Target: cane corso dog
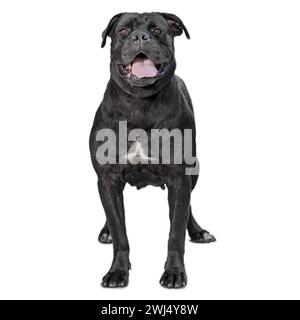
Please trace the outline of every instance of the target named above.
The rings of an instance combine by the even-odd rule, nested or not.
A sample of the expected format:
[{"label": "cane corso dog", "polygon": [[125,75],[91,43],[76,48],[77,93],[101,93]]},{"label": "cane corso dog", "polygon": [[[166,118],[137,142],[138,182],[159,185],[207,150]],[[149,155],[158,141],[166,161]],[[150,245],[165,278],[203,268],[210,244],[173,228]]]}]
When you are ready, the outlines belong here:
[{"label": "cane corso dog", "polygon": [[[176,163],[171,158],[170,163],[152,163],[141,161],[135,163],[118,160],[114,163],[99,161],[96,151],[107,142],[108,138],[103,139],[97,135],[101,129],[108,129],[116,134],[116,147],[114,151],[117,156],[120,152],[118,147],[120,122],[126,122],[127,127],[125,134],[134,129],[142,129],[150,135],[151,129],[181,130],[190,129],[192,133],[192,153],[196,156],[195,133],[195,122],[192,102],[184,82],[175,73],[174,38],[184,32],[186,37],[190,38],[189,33],[181,19],[174,14],[164,13],[121,13],[114,16],[109,22],[102,35],[102,48],[106,43],[107,37],[111,37],[111,45],[110,78],[101,104],[96,113],[90,136],[90,149],[92,162],[98,178],[98,189],[106,216],[106,222],[99,235],[99,242],[104,243],[113,243],[113,261],[111,267],[102,280],[102,287],[124,287],[128,284],[130,264],[129,255],[129,245],[126,231],[123,198],[123,190],[127,182],[139,189],[148,185],[167,187],[169,208],[170,230],[168,245],[168,254],[160,284],[167,288],[181,288],[186,286],[187,280],[184,262],[185,238],[187,229],[192,242],[204,243],[215,242],[214,236],[200,227],[193,216],[190,202],[191,192],[195,187],[198,177],[198,170],[192,174],[185,173],[188,166],[196,168],[198,164]],[[138,136],[136,142],[128,141],[127,150],[138,143]],[[170,139],[170,153],[174,148],[174,140]],[[146,149],[143,155],[149,158]]]}]

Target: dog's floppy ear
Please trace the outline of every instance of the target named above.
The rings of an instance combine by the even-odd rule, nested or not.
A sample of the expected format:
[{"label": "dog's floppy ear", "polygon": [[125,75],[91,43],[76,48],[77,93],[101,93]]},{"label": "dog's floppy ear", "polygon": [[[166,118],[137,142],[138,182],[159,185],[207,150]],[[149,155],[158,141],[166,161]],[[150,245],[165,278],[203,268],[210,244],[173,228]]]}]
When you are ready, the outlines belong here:
[{"label": "dog's floppy ear", "polygon": [[115,24],[118,20],[124,13],[119,13],[112,17],[108,24],[106,28],[103,32],[102,35],[102,39],[101,48],[105,47],[107,36],[111,36],[112,31]]},{"label": "dog's floppy ear", "polygon": [[167,13],[163,13],[159,12],[159,14],[163,16],[168,23],[172,30],[174,36],[178,36],[182,34],[184,30],[184,32],[187,38],[190,39],[190,37],[189,33],[187,29],[180,18],[177,16],[173,14]]}]

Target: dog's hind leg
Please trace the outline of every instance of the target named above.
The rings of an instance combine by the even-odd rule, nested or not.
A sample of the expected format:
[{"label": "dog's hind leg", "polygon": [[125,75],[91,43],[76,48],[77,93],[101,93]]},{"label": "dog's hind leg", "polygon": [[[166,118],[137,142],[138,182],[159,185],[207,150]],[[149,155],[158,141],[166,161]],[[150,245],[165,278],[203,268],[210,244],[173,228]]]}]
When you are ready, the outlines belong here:
[{"label": "dog's hind leg", "polygon": [[110,244],[112,243],[112,239],[110,231],[108,225],[107,221],[106,220],[105,224],[101,230],[98,237],[98,241],[101,243],[106,244]]},{"label": "dog's hind leg", "polygon": [[201,228],[199,224],[196,221],[192,214],[192,210],[190,205],[189,210],[189,216],[187,226],[188,233],[192,242],[201,243],[206,243],[215,242],[216,240],[216,238],[211,234],[207,231]]}]

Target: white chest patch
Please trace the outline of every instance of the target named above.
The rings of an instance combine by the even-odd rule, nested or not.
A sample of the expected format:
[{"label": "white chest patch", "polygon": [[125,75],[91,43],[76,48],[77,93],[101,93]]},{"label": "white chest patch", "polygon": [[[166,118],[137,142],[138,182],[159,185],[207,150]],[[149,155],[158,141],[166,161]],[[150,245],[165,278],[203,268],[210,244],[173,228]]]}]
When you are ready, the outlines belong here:
[{"label": "white chest patch", "polygon": [[129,151],[128,152],[125,156],[126,159],[129,160],[130,163],[135,164],[140,163],[138,162],[145,163],[149,163],[147,162],[152,160],[153,162],[154,158],[148,157],[144,149],[143,150],[143,145],[139,142],[141,141],[137,141],[131,146]]}]

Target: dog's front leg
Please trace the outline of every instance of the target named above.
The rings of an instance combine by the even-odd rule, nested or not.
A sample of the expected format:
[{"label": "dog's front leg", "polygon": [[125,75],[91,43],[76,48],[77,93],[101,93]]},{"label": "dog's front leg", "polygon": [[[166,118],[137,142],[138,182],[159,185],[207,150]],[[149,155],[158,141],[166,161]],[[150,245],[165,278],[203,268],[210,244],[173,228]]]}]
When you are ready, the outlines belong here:
[{"label": "dog's front leg", "polygon": [[102,286],[107,287],[127,287],[130,267],[129,254],[129,245],[126,232],[124,207],[123,200],[123,191],[125,184],[118,176],[112,175],[99,176],[98,187],[100,196],[105,212],[108,224],[111,234],[113,242],[114,256],[112,265],[109,271],[104,277],[102,281]]},{"label": "dog's front leg", "polygon": [[163,286],[169,288],[179,288],[184,287],[187,283],[187,278],[184,263],[185,237],[188,218],[190,202],[191,186],[190,176],[179,176],[181,177],[169,178],[167,183],[168,191],[168,196],[170,215],[170,221],[171,225],[168,246],[168,254],[167,261],[165,265],[165,270],[161,278],[160,283]]}]

